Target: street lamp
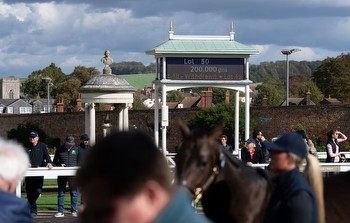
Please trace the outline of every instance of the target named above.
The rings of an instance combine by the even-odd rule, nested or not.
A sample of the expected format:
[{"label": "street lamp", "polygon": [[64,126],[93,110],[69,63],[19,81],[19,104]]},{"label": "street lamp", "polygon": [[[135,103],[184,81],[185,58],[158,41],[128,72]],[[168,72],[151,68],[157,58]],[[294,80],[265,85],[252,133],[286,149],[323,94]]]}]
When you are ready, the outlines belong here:
[{"label": "street lamp", "polygon": [[47,110],[49,114],[50,112],[50,85],[52,85],[52,79],[49,77],[44,77],[41,79],[46,80],[48,80],[47,89],[48,93],[47,91]]},{"label": "street lamp", "polygon": [[292,49],[285,49],[281,51],[283,55],[286,55],[286,101],[285,99],[286,103],[286,106],[289,106],[289,55],[295,52],[302,51],[299,49],[296,48]]}]

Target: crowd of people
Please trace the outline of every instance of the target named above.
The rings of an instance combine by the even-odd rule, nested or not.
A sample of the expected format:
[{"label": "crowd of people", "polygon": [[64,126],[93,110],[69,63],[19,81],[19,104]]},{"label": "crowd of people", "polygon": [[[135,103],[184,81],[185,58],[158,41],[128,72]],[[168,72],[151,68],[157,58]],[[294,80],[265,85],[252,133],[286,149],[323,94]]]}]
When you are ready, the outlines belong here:
[{"label": "crowd of people", "polygon": [[[1,222],[29,222],[38,214],[36,201],[41,194],[44,181],[43,177],[25,177],[25,186],[28,203],[13,194],[17,184],[23,177],[28,167],[46,167],[50,170],[54,167],[67,167],[80,166],[76,176],[59,176],[57,180],[58,188],[56,217],[64,217],[65,213],[64,201],[67,183],[69,188],[71,200],[70,211],[72,216],[78,217],[78,200],[80,191],[84,208],[79,215],[79,222],[87,223],[92,222],[119,222],[123,223],[172,222],[209,222],[205,217],[194,213],[190,200],[183,189],[172,183],[172,174],[164,157],[154,143],[152,139],[140,132],[121,132],[115,133],[99,141],[90,150],[89,145],[89,137],[86,133],[81,135],[81,143],[76,145],[74,137],[70,135],[66,137],[65,143],[56,150],[53,161],[50,157],[47,146],[40,140],[38,132],[33,131],[28,135],[31,146],[25,149],[21,146],[12,142],[0,139],[0,215]],[[307,138],[304,131],[283,134],[269,142],[263,135],[261,130],[257,129],[253,133],[253,137],[246,140],[245,146],[241,151],[241,160],[248,165],[256,163],[269,163],[269,170],[275,174],[276,187],[269,203],[264,222],[281,222],[282,216],[290,216],[291,222],[317,222],[317,207],[313,190],[297,168],[309,154],[318,156],[311,140]],[[328,141],[326,146],[327,156],[327,162],[342,162],[347,159],[340,153],[339,144],[348,139],[345,135],[335,128],[327,133]],[[234,155],[238,154],[231,145],[227,145],[227,135],[221,135],[219,141],[225,149]]]}]

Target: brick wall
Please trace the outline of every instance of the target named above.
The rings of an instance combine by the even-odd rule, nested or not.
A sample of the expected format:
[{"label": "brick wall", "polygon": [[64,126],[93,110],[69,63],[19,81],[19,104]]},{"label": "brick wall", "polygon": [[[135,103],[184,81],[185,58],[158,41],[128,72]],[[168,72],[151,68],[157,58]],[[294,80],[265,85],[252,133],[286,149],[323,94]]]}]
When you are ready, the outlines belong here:
[{"label": "brick wall", "polygon": [[[301,126],[305,126],[310,137],[315,138],[319,138],[321,144],[326,143],[326,132],[335,127],[340,127],[342,132],[350,137],[350,122],[347,121],[350,116],[350,106],[302,106],[280,107],[251,107],[251,119],[260,127],[267,138],[271,138],[285,131],[293,131],[297,129]],[[59,113],[41,114],[19,115],[0,115],[0,137],[7,137],[7,131],[13,128],[17,128],[17,124],[27,122],[38,123],[48,136],[55,138],[60,138],[62,143],[67,134],[72,134],[77,140],[77,144],[80,136],[84,131],[85,112],[76,112],[74,113]],[[177,118],[181,118],[185,121],[191,119],[198,110],[194,109],[177,109],[170,110],[169,119],[169,126],[167,130],[168,142],[168,149],[172,152],[181,139],[181,136],[175,123]],[[135,128],[143,130],[148,134],[153,137],[153,124],[154,114],[153,110],[135,111],[130,110],[129,113],[130,122],[129,120],[130,129]],[[102,139],[102,124],[107,112],[96,112],[96,134],[97,140]],[[108,112],[110,116],[110,121],[112,125],[112,131],[116,131],[118,124],[118,112]]]}]

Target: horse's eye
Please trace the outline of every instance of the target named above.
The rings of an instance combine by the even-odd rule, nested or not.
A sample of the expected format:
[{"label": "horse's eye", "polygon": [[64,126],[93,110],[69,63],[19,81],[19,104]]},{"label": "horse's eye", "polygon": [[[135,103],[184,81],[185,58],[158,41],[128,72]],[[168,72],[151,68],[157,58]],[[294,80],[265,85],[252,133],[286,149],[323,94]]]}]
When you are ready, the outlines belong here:
[{"label": "horse's eye", "polygon": [[206,167],[208,163],[208,161],[206,160],[201,160],[199,163],[199,167],[202,168]]}]

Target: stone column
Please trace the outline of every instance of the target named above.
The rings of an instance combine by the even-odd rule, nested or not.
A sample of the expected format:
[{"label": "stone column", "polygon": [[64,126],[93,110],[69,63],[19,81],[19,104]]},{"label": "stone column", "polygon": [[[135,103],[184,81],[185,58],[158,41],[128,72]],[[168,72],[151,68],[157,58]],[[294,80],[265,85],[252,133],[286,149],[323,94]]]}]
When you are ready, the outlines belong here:
[{"label": "stone column", "polygon": [[129,123],[128,110],[129,106],[128,108],[128,104],[125,104],[125,108],[123,110],[123,129],[124,131],[128,131],[129,129]]},{"label": "stone column", "polygon": [[96,139],[95,130],[95,104],[93,103],[91,103],[89,107],[89,117],[90,127],[89,131],[90,139],[90,144],[91,146],[95,144]]}]

